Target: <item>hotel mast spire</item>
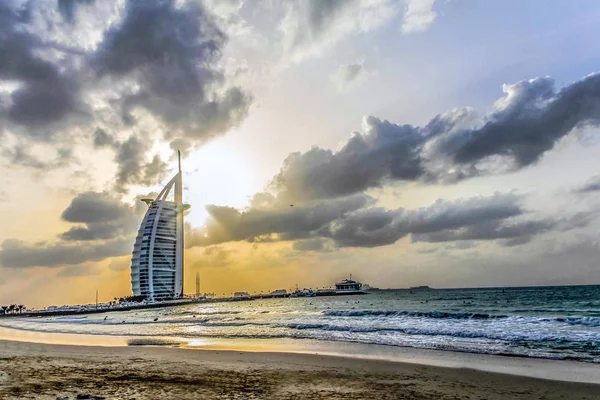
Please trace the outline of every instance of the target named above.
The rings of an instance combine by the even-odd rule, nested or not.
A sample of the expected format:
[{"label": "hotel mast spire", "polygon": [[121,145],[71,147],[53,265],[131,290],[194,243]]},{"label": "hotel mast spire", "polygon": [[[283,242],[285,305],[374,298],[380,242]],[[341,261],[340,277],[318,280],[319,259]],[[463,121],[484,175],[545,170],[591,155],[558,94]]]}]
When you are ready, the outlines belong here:
[{"label": "hotel mast spire", "polygon": [[178,149],[177,153],[178,161],[178,172],[175,178],[175,188],[174,199],[176,204],[181,205],[182,203],[182,176],[181,165],[180,152]]},{"label": "hotel mast spire", "polygon": [[183,187],[182,182],[181,157],[180,150],[177,150],[178,164],[178,172],[176,176],[174,200],[175,200],[177,210],[176,221],[176,238],[177,242],[176,249],[176,264],[177,266],[175,276],[175,294],[179,297],[183,297],[184,287],[184,214],[185,206],[183,205],[182,194]]}]

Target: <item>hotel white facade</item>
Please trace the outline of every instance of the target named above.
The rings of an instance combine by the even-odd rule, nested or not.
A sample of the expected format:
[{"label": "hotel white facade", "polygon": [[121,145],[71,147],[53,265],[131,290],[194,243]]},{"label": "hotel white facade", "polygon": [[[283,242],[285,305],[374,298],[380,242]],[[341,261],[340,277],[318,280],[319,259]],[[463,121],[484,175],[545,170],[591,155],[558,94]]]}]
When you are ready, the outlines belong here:
[{"label": "hotel white facade", "polygon": [[[179,165],[179,171],[167,184],[155,199],[149,198],[141,199],[149,206],[141,225],[133,248],[131,268],[131,283],[134,296],[144,296],[148,299],[154,300],[183,297],[184,245],[184,211],[190,207],[182,202],[182,174],[181,169]],[[173,189],[172,200],[166,200]]]}]

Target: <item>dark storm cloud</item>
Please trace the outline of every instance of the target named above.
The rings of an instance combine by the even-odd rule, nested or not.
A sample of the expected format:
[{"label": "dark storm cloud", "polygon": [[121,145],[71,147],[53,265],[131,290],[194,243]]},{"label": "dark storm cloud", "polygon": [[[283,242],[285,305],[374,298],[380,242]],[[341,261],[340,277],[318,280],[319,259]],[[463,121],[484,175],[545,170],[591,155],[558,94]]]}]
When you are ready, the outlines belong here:
[{"label": "dark storm cloud", "polygon": [[152,142],[142,135],[138,136],[133,135],[124,142],[119,144],[116,151],[115,160],[118,166],[115,188],[119,191],[125,191],[129,185],[143,185],[148,186],[153,185],[164,179],[167,169],[167,164],[161,160],[157,153],[150,162],[146,162],[146,156],[151,148]]},{"label": "dark storm cloud", "polygon": [[90,223],[85,226],[73,227],[60,235],[60,238],[65,241],[80,241],[101,240],[108,239],[119,233],[117,229],[115,232],[115,226],[110,223]]},{"label": "dark storm cloud", "polygon": [[24,129],[23,132],[35,136],[40,134],[36,128],[64,119],[69,113],[76,110],[78,106],[78,85],[68,72],[61,71],[60,66],[42,58],[35,52],[45,46],[42,40],[37,36],[22,28],[29,23],[30,13],[29,7],[35,7],[30,3],[24,3],[20,7],[10,2],[1,2],[0,7],[0,70],[0,81],[9,81],[19,83],[18,87],[11,95],[10,104],[0,108],[0,115],[16,125],[32,129]]},{"label": "dark storm cloud", "polygon": [[210,217],[204,227],[193,230],[187,242],[187,246],[205,246],[232,241],[269,241],[273,239],[261,237],[276,234],[285,235],[289,238],[307,237],[310,233],[324,227],[336,219],[372,203],[373,199],[366,195],[359,194],[350,197],[292,207],[286,204],[268,208],[254,208],[244,211],[229,207],[210,205],[206,207]]},{"label": "dark storm cloud", "polygon": [[439,200],[428,207],[411,210],[402,208],[391,210],[371,206],[374,200],[365,195],[358,195],[285,208],[280,206],[252,208],[243,212],[229,207],[207,206],[210,217],[204,228],[194,230],[187,242],[189,246],[204,246],[232,241],[268,242],[272,241],[297,240],[292,247],[299,251],[322,251],[328,243],[338,247],[374,247],[392,244],[404,237],[412,235],[414,241],[440,242],[444,241],[509,239],[529,237],[554,229],[569,229],[583,225],[590,219],[585,216],[576,216],[567,221],[537,220],[523,221],[522,217],[525,212],[520,205],[521,197],[513,194],[496,194],[489,197],[477,197],[452,201]]},{"label": "dark storm cloud", "polygon": [[53,267],[99,261],[111,257],[122,256],[130,254],[134,242],[134,238],[147,207],[139,201],[132,205],[124,203],[114,198],[109,193],[85,192],[76,196],[62,214],[62,220],[77,224],[59,235],[59,240],[52,242],[28,243],[15,239],[5,239],[0,246],[0,266],[7,268],[23,268],[41,266]]},{"label": "dark storm cloud", "polygon": [[479,128],[459,131],[454,134],[441,137],[435,145],[436,149],[431,155],[441,154],[450,157],[458,165],[473,164],[489,156],[503,156],[508,158],[517,169],[535,163],[547,151],[552,149],[557,141],[569,133],[580,124],[589,123],[597,124],[600,119],[600,74],[596,73],[558,91],[554,87],[554,80],[548,77],[532,79],[503,87],[506,96],[498,102],[498,110],[488,116],[485,123]]},{"label": "dark storm cloud", "polygon": [[[95,148],[111,148],[115,150],[118,165],[117,179],[123,191],[127,185],[151,185],[161,178],[165,166],[160,158],[148,153],[155,142],[164,140],[178,145],[185,155],[193,147],[227,131],[241,123],[247,115],[252,96],[241,88],[231,84],[220,61],[227,38],[216,22],[217,18],[196,1],[155,0],[149,1],[126,0],[122,9],[105,7],[103,3],[91,0],[58,0],[51,5],[44,2],[0,2],[0,84],[7,83],[15,88],[0,99],[0,123],[4,122],[1,133],[18,137],[20,145],[26,148],[33,142],[51,147],[58,136],[71,148],[80,142],[85,122],[95,121],[102,127],[89,136]],[[2,152],[13,164],[44,170],[48,164],[27,152],[12,148]],[[67,43],[63,39],[90,27],[102,29],[97,46],[87,46],[77,40]],[[83,6],[98,9],[98,19],[114,11],[106,21],[83,20],[95,18],[93,13],[77,14]],[[142,124],[151,124],[156,127],[156,133],[142,141]],[[132,134],[131,140],[117,141],[109,132],[119,132],[125,129]],[[55,7],[61,15],[57,18],[51,7]],[[76,159],[72,158],[60,166],[65,166]]]},{"label": "dark storm cloud", "polygon": [[[128,139],[123,142],[118,141],[115,137],[107,133],[104,129],[99,128],[94,132],[93,141],[95,149],[108,148],[115,150],[115,156],[114,160],[117,165],[115,188],[118,192],[125,193],[130,185],[139,185],[150,186],[158,183],[163,180],[168,170],[168,165],[156,153],[148,162],[148,157],[153,143],[148,134],[133,134]],[[177,139],[171,142],[182,146],[184,156],[191,145],[184,139]]]},{"label": "dark storm cloud", "polygon": [[28,83],[24,86],[13,93],[12,98],[13,105],[8,111],[9,120],[18,124],[33,127],[37,127],[63,119],[68,113],[75,110],[76,106],[76,100],[73,96],[77,89],[70,86],[71,84],[63,81],[58,77],[48,77],[45,82]]},{"label": "dark storm cloud", "polygon": [[555,227],[556,222],[551,220],[533,221],[521,221],[508,223],[500,220],[494,220],[452,230],[444,230],[437,232],[419,234],[413,235],[413,242],[433,242],[431,243],[470,240],[486,240],[511,239],[505,245],[509,246],[528,242],[533,236],[547,231]]},{"label": "dark storm cloud", "polygon": [[61,216],[64,221],[85,225],[74,226],[60,236],[63,241],[79,241],[102,240],[122,236],[131,236],[136,232],[145,210],[145,206],[141,202],[137,202],[132,206],[122,202],[106,193],[86,192],[80,194],[72,200],[71,204],[64,210]]},{"label": "dark storm cloud", "polygon": [[450,242],[468,240],[498,240],[501,245],[508,247],[524,244],[532,240],[536,236],[551,231],[566,231],[587,226],[595,216],[590,212],[580,212],[571,216],[556,219],[548,218],[535,220],[517,219],[501,220],[503,219],[493,219],[476,223],[471,225],[462,227],[445,229],[433,232],[428,232],[415,234],[411,235],[414,242]]},{"label": "dark storm cloud", "polygon": [[410,234],[414,235],[433,234],[450,230],[472,227],[482,223],[489,223],[506,220],[524,213],[519,204],[520,197],[510,194],[497,194],[490,197],[478,197],[453,201],[438,200],[431,206],[414,210],[399,209],[393,210],[386,210],[382,208],[375,208],[360,210],[336,221],[329,225],[327,230],[318,232],[323,236],[331,238],[341,247],[373,247],[392,244],[401,238]]},{"label": "dark storm cloud", "polygon": [[401,126],[369,116],[364,122],[365,134],[355,133],[340,151],[334,152],[316,147],[305,153],[292,153],[287,157],[281,170],[272,181],[273,188],[281,193],[285,199],[310,199],[341,196],[380,186],[384,178],[392,175],[398,179],[415,180],[424,173],[419,155],[419,150],[425,139],[422,133],[410,125]]},{"label": "dark storm cloud", "polygon": [[112,147],[118,144],[115,138],[109,134],[103,129],[97,128],[93,136],[93,143],[95,148]]},{"label": "dark storm cloud", "polygon": [[[363,120],[364,133],[355,133],[341,149],[336,152],[315,147],[305,153],[292,153],[286,159],[280,171],[272,180],[272,189],[287,200],[304,200],[342,196],[384,185],[387,181],[454,181],[497,172],[513,171],[535,163],[546,152],[552,149],[557,141],[579,126],[586,124],[597,124],[600,120],[600,74],[593,74],[559,91],[554,91],[554,82],[549,78],[538,78],[502,87],[507,95],[498,101],[493,112],[483,118],[483,122],[479,127],[469,128],[475,120],[471,109],[458,109],[436,116],[424,127],[396,124],[370,116]],[[500,164],[491,169],[485,162]]]},{"label": "dark storm cloud", "polygon": [[131,112],[137,107],[143,107],[161,119],[173,132],[167,132],[167,136],[184,135],[197,140],[204,140],[221,133],[238,124],[245,118],[251,100],[250,96],[237,87],[224,87],[225,76],[216,66],[227,38],[213,20],[213,16],[197,4],[189,2],[178,8],[174,1],[165,0],[150,2],[128,1],[122,22],[108,29],[98,50],[91,58],[90,64],[100,77],[111,76],[134,80],[141,86],[137,92],[124,97],[122,103],[122,113],[124,121],[130,124],[135,120]]},{"label": "dark storm cloud", "polygon": [[[115,79],[130,83],[135,83],[138,88],[136,92],[123,94],[119,101],[121,118],[125,125],[133,125],[137,123],[134,111],[141,106],[164,123],[164,137],[169,140],[172,148],[181,150],[184,158],[196,143],[205,141],[218,134],[222,134],[245,119],[252,98],[238,87],[228,87],[223,73],[217,65],[227,38],[213,20],[213,16],[196,3],[188,2],[179,7],[171,0],[144,2],[130,1],[126,3],[122,21],[106,30],[102,41],[96,52],[90,56],[89,63],[100,79],[106,78],[108,83]],[[101,128],[94,133],[94,144],[96,148],[106,147],[114,149],[117,168],[115,189],[125,193],[130,185],[151,186],[164,179],[168,165],[157,155],[149,156],[155,138],[143,133],[135,133],[122,142]]]},{"label": "dark storm cloud", "polygon": [[109,257],[126,255],[131,252],[133,242],[129,239],[117,238],[105,242],[93,243],[73,243],[61,242],[49,244],[47,243],[39,243],[31,244],[15,239],[5,239],[0,246],[0,264],[5,268],[23,268],[39,266],[54,267],[65,265],[79,264],[89,261],[100,261]]},{"label": "dark storm cloud", "polygon": [[76,223],[90,223],[114,221],[125,217],[130,211],[128,206],[117,199],[115,199],[104,193],[90,192],[86,192],[80,194],[72,200],[70,205],[64,210],[61,216],[64,221]]}]

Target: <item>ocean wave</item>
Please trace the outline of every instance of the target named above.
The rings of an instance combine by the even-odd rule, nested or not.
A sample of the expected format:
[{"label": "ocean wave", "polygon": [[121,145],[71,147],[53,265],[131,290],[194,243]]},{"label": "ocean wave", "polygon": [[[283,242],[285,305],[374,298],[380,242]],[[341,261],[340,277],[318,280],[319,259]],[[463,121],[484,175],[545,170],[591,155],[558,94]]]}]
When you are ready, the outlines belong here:
[{"label": "ocean wave", "polygon": [[325,310],[322,315],[333,317],[392,317],[396,316],[405,317],[412,317],[438,319],[467,320],[498,320],[507,319],[518,320],[522,322],[538,324],[545,322],[554,322],[593,327],[600,327],[600,317],[586,316],[588,317],[569,317],[543,318],[530,316],[480,313],[467,313],[469,312],[458,313],[439,311],[422,312],[418,311],[392,310]]},{"label": "ocean wave", "polygon": [[305,324],[299,323],[297,324],[281,324],[277,326],[279,327],[300,330],[311,330],[334,331],[344,332],[363,333],[375,332],[394,331],[401,332],[401,330],[397,328],[373,327],[345,326],[339,326],[323,324]]},{"label": "ocean wave", "polygon": [[[447,350],[473,353],[500,354],[516,356],[578,360],[600,363],[600,340],[577,341],[576,338],[568,338],[549,335],[541,336],[533,334],[527,337],[527,332],[517,333],[478,334],[474,332],[444,332],[443,330],[429,329],[392,328],[365,326],[339,326],[305,323],[307,324],[283,324],[270,326],[277,329],[257,330],[248,329],[222,330],[203,330],[196,332],[180,329],[158,334],[147,332],[112,332],[88,331],[87,334],[103,336],[130,336],[128,344],[132,346],[176,346],[181,343],[195,338],[268,339],[284,338],[339,342],[352,342],[368,344]],[[57,326],[53,333],[75,333]],[[22,330],[45,331],[37,329],[17,328]],[[231,326],[240,327],[245,324],[231,324]],[[402,333],[394,336],[393,331]],[[260,325],[254,323],[245,325]],[[376,334],[379,330],[383,334]]]},{"label": "ocean wave", "polygon": [[392,327],[333,325],[325,324],[283,324],[278,326],[280,327],[303,331],[308,330],[331,332],[364,333],[393,332],[411,336],[419,335],[424,336],[441,336],[468,339],[484,339],[509,342],[534,343],[554,343],[558,345],[570,347],[569,344],[577,344],[576,347],[595,348],[600,349],[600,343],[592,340],[600,340],[600,334],[593,337],[582,337],[574,336],[570,337],[562,335],[551,334],[547,334],[525,331],[521,332],[511,331],[504,332],[500,331],[466,330],[457,330],[442,326],[429,328],[425,327]]},{"label": "ocean wave", "polygon": [[322,313],[327,316],[353,317],[372,316],[376,317],[385,316],[399,316],[420,317],[440,319],[497,319],[508,318],[508,315],[495,315],[483,313],[457,313],[438,311],[425,312],[413,311],[381,310],[327,310]]},{"label": "ocean wave", "polygon": [[252,322],[248,321],[242,322],[210,322],[209,320],[209,322],[201,324],[202,326],[211,327],[231,327],[254,326],[272,326],[272,324],[268,323]]},{"label": "ocean wave", "polygon": [[223,315],[240,314],[243,312],[241,311],[195,311],[197,312],[191,311],[182,311],[184,312],[179,312],[179,314],[184,315],[204,315],[208,316],[217,315]]},{"label": "ocean wave", "polygon": [[577,326],[577,325],[593,327],[600,327],[600,318],[596,317],[565,317],[563,318],[556,318],[555,321],[567,323],[567,324]]}]

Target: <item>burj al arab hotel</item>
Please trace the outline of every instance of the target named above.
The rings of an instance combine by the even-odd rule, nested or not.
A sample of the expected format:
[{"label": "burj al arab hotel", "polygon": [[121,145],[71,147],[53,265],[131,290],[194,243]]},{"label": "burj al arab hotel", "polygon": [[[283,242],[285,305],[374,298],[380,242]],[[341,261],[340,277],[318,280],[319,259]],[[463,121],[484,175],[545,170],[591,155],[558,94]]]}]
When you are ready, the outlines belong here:
[{"label": "burj al arab hotel", "polygon": [[149,207],[142,221],[133,249],[131,268],[131,283],[134,296],[144,296],[150,300],[177,298],[183,297],[184,248],[184,211],[191,206],[182,203],[182,176],[180,156],[178,151],[178,172],[167,184],[156,198],[146,198],[142,199]]}]

